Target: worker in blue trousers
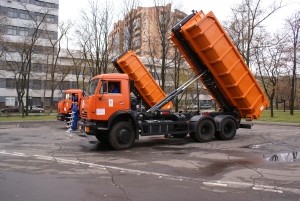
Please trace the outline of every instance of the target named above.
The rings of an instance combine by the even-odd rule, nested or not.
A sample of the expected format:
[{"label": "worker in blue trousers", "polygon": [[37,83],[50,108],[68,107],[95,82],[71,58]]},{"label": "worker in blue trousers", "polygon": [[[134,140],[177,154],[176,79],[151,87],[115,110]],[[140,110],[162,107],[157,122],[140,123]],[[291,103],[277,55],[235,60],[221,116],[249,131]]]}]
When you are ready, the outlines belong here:
[{"label": "worker in blue trousers", "polygon": [[75,131],[77,128],[77,123],[79,119],[79,114],[78,103],[79,102],[75,101],[72,107],[73,118],[72,121],[71,127],[72,131]]}]

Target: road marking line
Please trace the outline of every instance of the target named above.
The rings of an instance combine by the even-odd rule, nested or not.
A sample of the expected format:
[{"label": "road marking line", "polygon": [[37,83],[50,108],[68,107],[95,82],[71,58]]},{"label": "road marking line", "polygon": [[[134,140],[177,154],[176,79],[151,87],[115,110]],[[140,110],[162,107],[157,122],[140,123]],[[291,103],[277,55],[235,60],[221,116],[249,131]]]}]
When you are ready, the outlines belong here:
[{"label": "road marking line", "polygon": [[227,184],[225,183],[211,182],[203,182],[204,185],[214,186],[218,186],[227,187]]},{"label": "road marking line", "polygon": [[282,193],[284,192],[281,190],[272,189],[268,188],[260,187],[255,187],[255,186],[251,188],[254,190],[265,191],[269,192]]},{"label": "road marking line", "polygon": [[79,161],[71,160],[66,159],[56,158],[57,162],[59,162],[69,164],[75,164],[73,165],[78,164],[79,164]]},{"label": "road marking line", "polygon": [[10,153],[4,150],[1,150],[0,152],[1,154],[10,155],[23,157],[27,157],[24,153],[14,152]]},{"label": "road marking line", "polygon": [[[205,185],[210,185],[214,186],[238,188],[239,187],[252,187],[253,190],[257,190],[278,193],[283,193],[284,191],[291,192],[298,194],[300,194],[300,189],[280,187],[276,186],[258,185],[254,185],[253,183],[237,182],[226,181],[218,180],[205,181],[205,179],[198,178],[194,178],[182,176],[177,176],[161,173],[145,171],[117,167],[115,166],[109,166],[86,162],[82,162],[77,160],[72,160],[54,157],[51,156],[37,155],[30,156],[38,159],[52,161],[56,161],[62,163],[77,165],[86,165],[92,168],[97,168],[105,170],[109,169],[118,171],[123,172],[131,173],[139,175],[143,175],[141,174],[156,176],[159,178],[164,178],[179,181],[190,181],[201,182]],[[22,157],[30,157],[24,153],[14,152],[10,153],[5,150],[0,150],[0,154],[15,156]]]}]

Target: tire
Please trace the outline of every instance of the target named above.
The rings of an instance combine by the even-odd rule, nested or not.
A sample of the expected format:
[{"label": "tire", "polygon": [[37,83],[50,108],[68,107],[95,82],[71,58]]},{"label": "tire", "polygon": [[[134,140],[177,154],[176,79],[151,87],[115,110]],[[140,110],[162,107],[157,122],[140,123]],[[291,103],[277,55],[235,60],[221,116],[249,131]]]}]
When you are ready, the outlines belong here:
[{"label": "tire", "polygon": [[185,138],[187,136],[187,132],[186,134],[172,134],[172,137],[175,138]]},{"label": "tire", "polygon": [[108,138],[107,133],[103,132],[99,132],[99,131],[95,133],[95,137],[96,137],[98,141],[104,144],[108,144]]},{"label": "tire", "polygon": [[235,137],[237,128],[236,123],[232,118],[226,118],[222,123],[220,129],[220,131],[216,132],[216,137],[217,139],[226,140],[230,140],[234,138]]},{"label": "tire", "polygon": [[222,137],[220,135],[220,131],[216,131],[215,136],[216,139],[218,140],[222,140]]},{"label": "tire", "polygon": [[108,137],[108,141],[112,148],[116,150],[122,150],[130,148],[133,144],[135,140],[135,136],[133,128],[131,124],[127,122],[119,122],[114,125],[113,126],[110,132]]},{"label": "tire", "polygon": [[205,118],[207,119],[202,119],[199,123],[197,127],[197,132],[193,132],[191,133],[191,137],[194,141],[201,142],[208,142],[212,140],[215,133],[215,127],[214,123],[211,119]]}]

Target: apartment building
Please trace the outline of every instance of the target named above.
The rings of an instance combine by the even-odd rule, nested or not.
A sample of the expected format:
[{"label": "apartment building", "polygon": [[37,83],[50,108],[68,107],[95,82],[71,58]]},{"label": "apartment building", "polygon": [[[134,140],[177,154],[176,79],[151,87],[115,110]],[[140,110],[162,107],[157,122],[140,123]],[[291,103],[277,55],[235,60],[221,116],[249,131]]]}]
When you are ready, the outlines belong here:
[{"label": "apartment building", "polygon": [[[10,106],[16,106],[19,104],[18,93],[23,93],[23,99],[24,105],[27,92],[30,100],[29,105],[41,105],[45,107],[49,106],[51,101],[53,106],[61,97],[61,90],[76,87],[76,81],[70,69],[73,64],[66,52],[60,53],[59,58],[55,64],[54,62],[58,54],[57,48],[54,44],[58,38],[58,22],[59,0],[0,0],[0,108]],[[51,93],[54,86],[54,91],[53,96]]]},{"label": "apartment building", "polygon": [[[165,5],[167,6],[151,7],[137,7],[125,15],[124,19],[120,20],[114,24],[113,30],[110,34],[111,54],[115,56],[123,54],[126,50],[130,49],[136,52],[142,61],[148,68],[150,72],[157,81],[158,83],[161,78],[162,52],[162,34],[166,34],[165,39],[169,37],[172,27],[187,15],[187,14],[177,9],[172,9],[172,4]],[[163,42],[165,42],[168,49],[165,63],[167,63],[166,80],[165,91],[168,93],[174,90],[174,81],[175,63],[173,58],[175,49],[169,40]],[[190,105],[197,104],[197,88],[195,82],[195,86],[191,87],[188,95],[183,97],[179,107],[186,109]],[[186,62],[183,62],[183,66],[180,72],[181,80],[185,80],[194,75]],[[201,99],[199,104],[208,104],[212,105],[212,98],[204,89],[199,88],[200,95],[199,96]]]},{"label": "apartment building", "polygon": [[[186,13],[176,9],[172,9],[171,3],[164,6],[142,7],[138,7],[129,11],[124,17],[123,19],[115,23],[109,37],[111,49],[110,51],[113,56],[117,56],[129,50],[135,51],[142,61],[149,69],[152,74],[158,81],[161,80],[161,71],[162,59],[171,71],[174,71],[173,61],[172,63],[174,49],[172,44],[168,39],[171,30],[174,25],[186,16]],[[166,85],[165,90],[170,92],[174,87],[174,82],[167,83],[173,77],[167,77],[171,75],[166,72]],[[163,46],[168,48],[163,51]]]},{"label": "apartment building", "polygon": [[[136,9],[132,9],[130,12],[125,15],[124,19],[120,20],[114,24],[113,29],[110,34],[111,54],[117,56],[123,53],[129,49],[134,50],[139,56],[143,57],[147,57],[152,56],[150,51],[150,42],[152,47],[156,47],[154,56],[157,58],[161,57],[160,53],[161,53],[160,29],[166,28],[165,33],[169,35],[172,27],[179,21],[184,18],[187,14],[181,11],[176,9],[172,10],[171,4],[165,6],[153,7],[137,7]],[[158,27],[160,26],[167,26],[165,27]]]}]

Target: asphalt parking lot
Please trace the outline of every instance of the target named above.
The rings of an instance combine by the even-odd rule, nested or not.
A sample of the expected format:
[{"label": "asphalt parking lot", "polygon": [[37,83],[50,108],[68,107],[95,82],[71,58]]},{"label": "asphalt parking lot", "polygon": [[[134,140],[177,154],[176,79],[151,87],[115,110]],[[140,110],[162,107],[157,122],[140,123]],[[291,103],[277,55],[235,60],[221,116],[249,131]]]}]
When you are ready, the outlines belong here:
[{"label": "asphalt parking lot", "polygon": [[137,141],[132,149],[121,151],[113,151],[106,145],[101,144],[92,136],[86,136],[79,132],[69,134],[63,122],[50,121],[52,122],[0,123],[0,190],[1,200],[19,201],[46,200],[130,200],[134,201],[143,200],[230,200],[300,200],[300,131],[299,126],[289,125],[277,125],[255,124],[252,129],[239,129],[235,138],[230,141],[221,141],[215,140],[208,143],[196,143],[188,137],[182,139],[166,138],[162,136],[144,137]]}]

